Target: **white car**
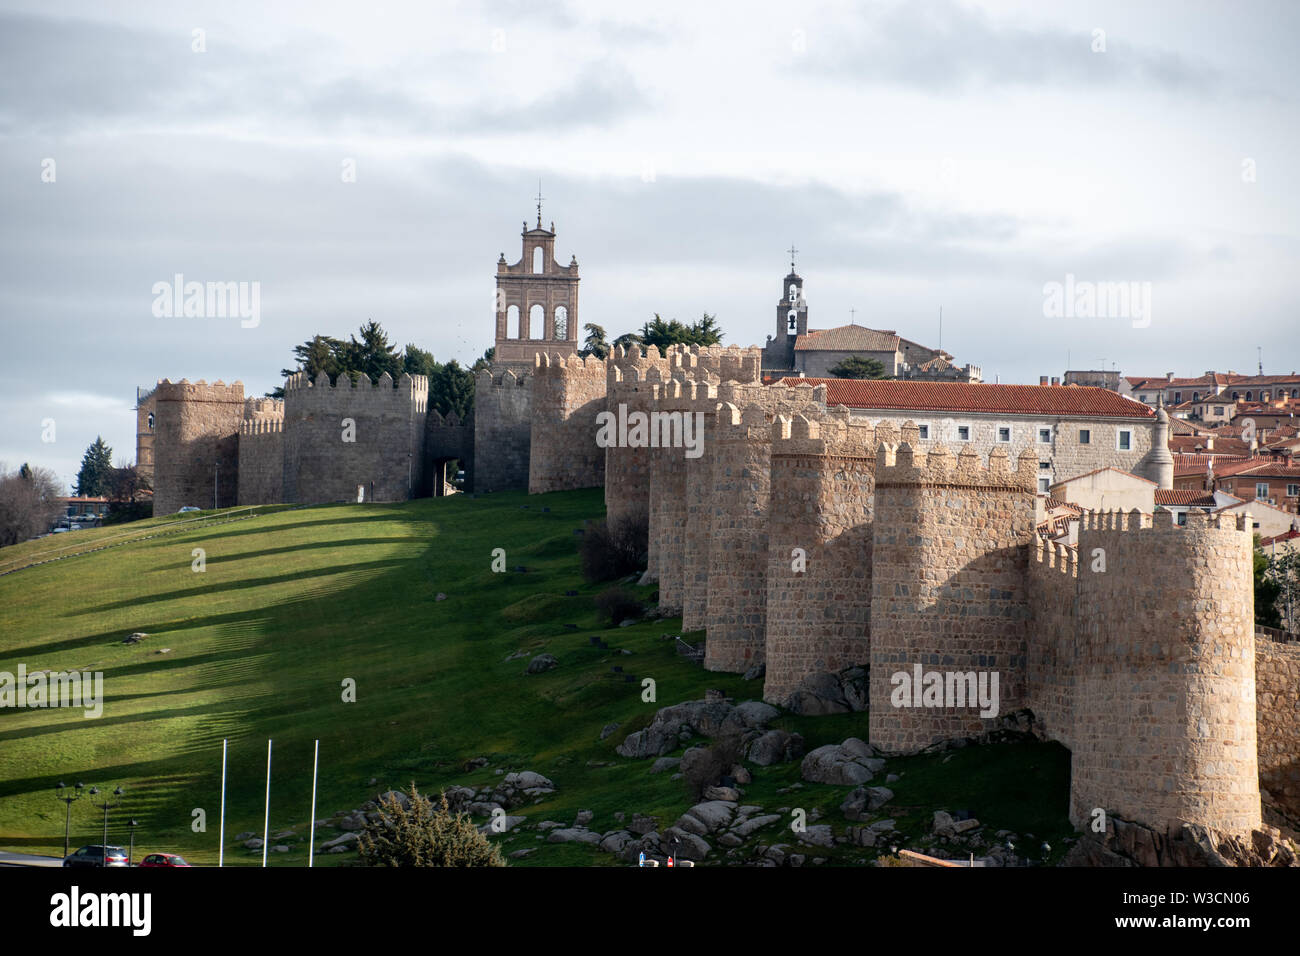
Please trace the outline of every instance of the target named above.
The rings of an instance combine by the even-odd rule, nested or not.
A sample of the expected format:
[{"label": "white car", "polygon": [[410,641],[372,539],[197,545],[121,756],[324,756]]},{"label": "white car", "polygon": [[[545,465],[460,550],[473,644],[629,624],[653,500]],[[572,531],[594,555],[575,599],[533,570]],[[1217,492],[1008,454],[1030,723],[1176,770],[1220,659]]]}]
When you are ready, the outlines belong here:
[{"label": "white car", "polygon": [[199,512],[201,509],[197,507],[193,506],[184,506],[176,512],[179,514]]}]

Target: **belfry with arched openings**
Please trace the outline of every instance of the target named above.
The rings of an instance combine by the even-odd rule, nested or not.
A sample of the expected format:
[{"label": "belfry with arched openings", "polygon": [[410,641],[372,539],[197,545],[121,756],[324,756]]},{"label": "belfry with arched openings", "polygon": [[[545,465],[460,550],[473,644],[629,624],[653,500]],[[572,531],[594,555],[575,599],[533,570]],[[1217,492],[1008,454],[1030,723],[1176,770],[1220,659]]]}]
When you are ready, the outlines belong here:
[{"label": "belfry with arched openings", "polygon": [[567,266],[559,266],[554,255],[555,232],[553,221],[549,230],[542,227],[539,202],[537,222],[533,229],[523,223],[521,259],[513,265],[508,264],[503,252],[498,260],[495,297],[496,325],[494,363],[532,366],[537,353],[569,355],[578,351],[578,264],[574,256]]}]

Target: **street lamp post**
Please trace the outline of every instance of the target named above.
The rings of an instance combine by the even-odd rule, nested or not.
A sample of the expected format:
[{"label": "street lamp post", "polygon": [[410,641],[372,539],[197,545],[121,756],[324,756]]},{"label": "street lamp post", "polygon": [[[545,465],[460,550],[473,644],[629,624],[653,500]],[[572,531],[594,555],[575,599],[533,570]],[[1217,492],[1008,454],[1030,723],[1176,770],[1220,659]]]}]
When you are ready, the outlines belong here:
[{"label": "street lamp post", "polygon": [[83,786],[82,782],[77,782],[70,795],[65,783],[61,782],[56,785],[56,798],[66,804],[65,820],[65,844],[64,857],[68,857],[70,846],[69,842],[70,834],[70,811],[71,805],[83,796]]},{"label": "street lamp post", "polygon": [[[103,833],[103,855],[101,859],[101,866],[107,866],[107,848],[108,816],[110,810],[122,806],[121,798],[124,794],[123,788],[119,785],[113,792],[112,796],[119,798],[116,803],[110,802],[107,796],[102,804],[97,804],[92,801],[92,805],[102,808],[104,812]],[[101,791],[96,788],[92,787],[89,794],[93,797]]]},{"label": "street lamp post", "polygon": [[132,818],[128,820],[128,825],[130,833],[130,841],[127,862],[128,867],[133,866],[134,834],[134,830],[139,825],[136,819]]}]

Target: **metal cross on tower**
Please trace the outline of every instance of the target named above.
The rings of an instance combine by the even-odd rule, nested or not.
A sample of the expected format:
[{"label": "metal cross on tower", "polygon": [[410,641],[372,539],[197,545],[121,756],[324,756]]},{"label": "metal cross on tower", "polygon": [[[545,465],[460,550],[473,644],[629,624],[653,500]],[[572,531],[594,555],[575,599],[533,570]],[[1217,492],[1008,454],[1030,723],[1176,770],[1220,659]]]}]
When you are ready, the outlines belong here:
[{"label": "metal cross on tower", "polygon": [[795,270],[795,257],[798,250],[792,245],[789,251],[791,255],[791,266],[792,274]]},{"label": "metal cross on tower", "polygon": [[540,228],[541,218],[541,212],[542,202],[544,198],[541,192],[541,183],[539,178],[539,189],[537,197],[537,218],[538,228]]}]

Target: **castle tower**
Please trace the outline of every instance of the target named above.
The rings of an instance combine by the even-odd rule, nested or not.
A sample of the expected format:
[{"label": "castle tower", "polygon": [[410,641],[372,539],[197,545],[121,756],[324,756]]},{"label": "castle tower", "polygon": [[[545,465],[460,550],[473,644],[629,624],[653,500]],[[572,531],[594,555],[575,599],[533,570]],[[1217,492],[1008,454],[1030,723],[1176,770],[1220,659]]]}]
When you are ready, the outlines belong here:
[{"label": "castle tower", "polygon": [[870,659],[869,627],[872,590],[872,527],[875,429],[840,406],[820,421],[797,414],[791,419],[779,415],[772,426],[767,580],[764,701],[784,705],[806,677],[867,663]]},{"label": "castle tower", "polygon": [[239,429],[244,416],[244,397],[242,381],[227,385],[220,381],[192,383],[184,379],[178,383],[161,380],[152,395],[155,410],[154,433],[154,513],[158,515],[173,513],[185,506],[205,508],[234,506],[237,502]]},{"label": "castle tower", "polygon": [[803,278],[796,273],[793,257],[795,251],[792,246],[791,253],[792,257],[790,273],[783,279],[781,295],[776,306],[776,334],[768,339],[763,351],[763,369],[774,371],[792,371],[794,367],[794,347],[797,337],[807,333],[807,306],[803,293]]},{"label": "castle tower", "polygon": [[1079,533],[1077,657],[1070,818],[1078,828],[1089,824],[1097,807],[1123,819],[1176,829],[1185,822],[1238,834],[1260,827],[1251,518],[1189,512],[1185,526],[1174,525],[1169,514],[1145,515],[1137,511],[1086,515]]},{"label": "castle tower", "polygon": [[540,196],[536,226],[531,229],[523,225],[521,259],[511,266],[502,252],[497,264],[494,363],[519,365],[530,371],[537,353],[566,357],[577,353],[578,311],[578,264],[574,256],[567,266],[559,266],[554,257],[555,234],[553,222],[550,229],[542,228]]},{"label": "castle tower", "polygon": [[[1035,457],[1024,451],[1013,470],[1004,449],[994,448],[985,468],[969,444],[956,457],[942,444],[927,452],[914,448],[918,426],[907,422],[897,449],[883,443],[877,447],[870,616],[871,652],[869,743],[886,751],[915,752],[941,740],[974,736],[996,727],[995,717],[1024,706],[1027,692],[1028,547],[1034,536]],[[992,713],[975,701],[982,687]],[[991,693],[996,675],[997,694]]]}]

